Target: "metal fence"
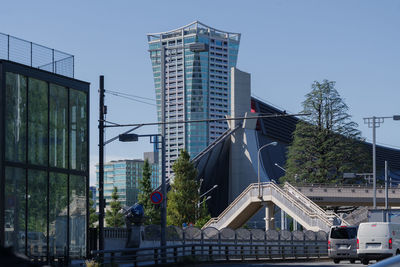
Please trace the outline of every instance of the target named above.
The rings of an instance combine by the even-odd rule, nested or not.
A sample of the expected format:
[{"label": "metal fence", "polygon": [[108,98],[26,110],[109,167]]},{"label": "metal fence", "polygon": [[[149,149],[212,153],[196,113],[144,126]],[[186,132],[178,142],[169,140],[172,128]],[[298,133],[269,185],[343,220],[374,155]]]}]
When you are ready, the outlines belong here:
[{"label": "metal fence", "polygon": [[[295,231],[291,232],[287,230],[278,231],[271,229],[267,231],[260,229],[248,229],[240,228],[235,230],[228,228],[226,228],[219,230],[213,227],[208,227],[202,230],[195,227],[191,227],[183,228],[175,226],[168,226],[166,232],[166,237],[168,241],[181,241],[182,243],[195,242],[223,242],[227,241],[232,242],[272,241],[281,240],[310,240],[327,241],[327,233],[323,231],[316,232],[310,231]],[[160,225],[150,225],[143,228],[143,240],[154,241],[159,240],[161,233]]]},{"label": "metal fence", "polygon": [[[105,264],[112,263],[129,263],[139,266],[157,264],[163,262],[173,263],[177,262],[194,261],[231,261],[291,259],[301,259],[327,257],[327,233],[321,231],[317,232],[309,231],[296,231],[292,232],[285,230],[280,231],[272,230],[265,231],[260,229],[239,229],[235,230],[227,228],[221,230],[211,227],[202,230],[194,227],[182,228],[170,225],[167,229],[167,247],[160,247],[158,242],[160,238],[160,227],[156,225],[142,227],[141,232],[142,243],[140,248],[130,249],[115,249],[99,251],[95,250],[91,252],[94,259]],[[127,229],[105,228],[105,239],[110,238],[127,238]]]},{"label": "metal fence", "polygon": [[0,59],[4,59],[33,67],[69,77],[74,77],[74,56],[66,53],[31,42],[15,37],[6,34],[0,33]]},{"label": "metal fence", "polygon": [[[168,226],[166,230],[166,235],[167,241],[179,241],[183,243],[192,242],[209,242],[213,241],[218,242],[222,242],[227,240],[230,242],[239,242],[260,241],[264,240],[268,241],[285,240],[310,240],[327,241],[327,233],[323,231],[314,232],[309,230],[301,231],[293,231],[283,230],[279,231],[271,229],[267,231],[260,229],[248,229],[240,228],[235,230],[228,228],[226,228],[219,230],[213,227],[208,227],[202,230],[196,227],[189,227],[183,228],[175,226]],[[142,241],[160,241],[161,229],[159,225],[149,225],[141,227]],[[126,239],[129,231],[125,228],[104,228],[104,237],[107,239],[111,239],[115,238]]]}]

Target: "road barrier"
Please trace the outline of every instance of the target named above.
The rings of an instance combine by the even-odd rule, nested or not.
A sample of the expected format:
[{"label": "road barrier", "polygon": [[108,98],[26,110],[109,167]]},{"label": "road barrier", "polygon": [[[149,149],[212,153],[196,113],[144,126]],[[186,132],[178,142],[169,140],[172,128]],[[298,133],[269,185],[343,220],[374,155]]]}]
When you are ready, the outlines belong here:
[{"label": "road barrier", "polygon": [[[226,228],[219,231],[214,228],[208,228],[201,230],[194,227],[189,227],[184,229],[177,227],[169,227],[167,233],[168,246],[162,247],[155,243],[151,246],[129,249],[122,249],[96,250],[92,251],[92,256],[95,260],[105,264],[120,263],[130,263],[136,266],[144,266],[166,262],[170,263],[187,262],[232,261],[274,260],[285,259],[297,259],[318,258],[327,256],[327,234],[322,231],[317,232],[307,231],[296,231],[292,232],[285,230],[281,231],[271,230],[266,231],[259,229],[237,229],[236,231]],[[157,226],[146,226],[143,231],[143,242],[148,241],[158,241]],[[165,249],[166,253],[162,256],[162,249]]]}]

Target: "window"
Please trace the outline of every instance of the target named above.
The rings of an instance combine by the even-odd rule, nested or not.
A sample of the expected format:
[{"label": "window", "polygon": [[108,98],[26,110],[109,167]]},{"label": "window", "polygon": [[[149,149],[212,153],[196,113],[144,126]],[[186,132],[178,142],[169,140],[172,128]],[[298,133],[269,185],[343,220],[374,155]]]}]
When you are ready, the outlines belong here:
[{"label": "window", "polygon": [[26,118],[27,114],[26,105],[26,94],[27,86],[26,77],[21,75],[7,72],[6,77],[5,102],[6,106],[5,111],[5,143],[6,147],[5,152],[5,156],[6,160],[16,162],[25,162],[26,156]]},{"label": "window", "polygon": [[55,167],[64,168],[68,168],[67,156],[68,158],[68,97],[67,88],[52,84],[50,86],[50,129],[49,138],[50,136],[49,146],[49,156],[50,166]]},{"label": "window", "polygon": [[30,164],[47,165],[48,161],[48,89],[48,85],[46,82],[30,78],[29,77],[28,94],[28,160]]},{"label": "window", "polygon": [[70,168],[78,170],[85,171],[86,167],[87,155],[87,125],[86,102],[86,93],[71,89],[70,92]]}]

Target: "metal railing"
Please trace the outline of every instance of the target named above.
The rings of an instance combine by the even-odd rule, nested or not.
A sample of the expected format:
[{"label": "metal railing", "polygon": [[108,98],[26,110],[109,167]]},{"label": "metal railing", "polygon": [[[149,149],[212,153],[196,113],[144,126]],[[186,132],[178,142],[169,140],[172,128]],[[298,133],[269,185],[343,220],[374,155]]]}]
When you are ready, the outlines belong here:
[{"label": "metal railing", "polygon": [[328,213],[315,203],[306,196],[295,187],[286,181],[283,188],[290,194],[298,198],[297,200],[309,207],[313,209],[316,213],[323,215],[323,217],[327,219],[332,223],[332,222],[334,218],[339,221],[341,221],[342,226],[343,225],[351,225],[337,214],[332,212]]},{"label": "metal railing", "polygon": [[[372,184],[368,184],[364,183],[360,184],[343,184],[345,183],[338,184],[318,183],[296,183],[294,186],[298,188],[308,187],[313,188],[373,188]],[[389,188],[397,189],[400,188],[400,183],[399,185],[395,184],[392,184]],[[384,189],[385,187],[385,185],[381,184],[377,184],[377,188],[380,188]]]},{"label": "metal railing", "polygon": [[64,52],[47,47],[6,34],[0,33],[0,59],[4,59],[51,72],[69,77],[74,77],[74,56]]},{"label": "metal railing", "polygon": [[[314,209],[314,206],[309,206],[307,202],[303,202],[298,200],[291,194],[277,186],[275,186],[276,193],[271,191],[271,193],[275,198],[280,200],[284,205],[287,209],[294,209],[296,214],[302,218],[308,225],[313,227],[316,226],[321,229],[325,229],[330,227],[331,223],[325,214],[318,209]],[[283,206],[280,208],[285,210]]]},{"label": "metal railing", "polygon": [[[161,246],[144,248],[112,250],[92,251],[93,259],[104,264],[123,263],[129,263],[135,266],[143,266],[157,264],[162,262],[173,263],[198,262],[211,261],[215,262],[224,261],[232,261],[239,260],[243,261],[266,260],[289,259],[305,259],[327,257],[327,242],[319,240],[292,240],[279,240],[274,242],[258,241],[254,241],[247,243],[221,242],[216,243],[210,242],[175,245],[162,247]],[[166,253],[162,254],[163,249]]]}]

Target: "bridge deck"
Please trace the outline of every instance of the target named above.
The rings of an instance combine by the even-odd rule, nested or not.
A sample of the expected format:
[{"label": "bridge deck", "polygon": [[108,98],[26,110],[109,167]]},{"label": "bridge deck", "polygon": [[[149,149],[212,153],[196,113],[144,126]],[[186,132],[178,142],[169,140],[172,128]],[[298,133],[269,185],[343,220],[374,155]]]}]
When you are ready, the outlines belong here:
[{"label": "bridge deck", "polygon": [[[297,189],[317,204],[321,206],[373,206],[373,190],[372,186],[360,186],[356,185],[352,186],[346,185],[328,185],[319,184],[315,185],[295,186]],[[392,187],[388,189],[389,206],[400,206],[400,188],[396,187]],[[377,206],[385,206],[385,188],[377,185]]]}]

